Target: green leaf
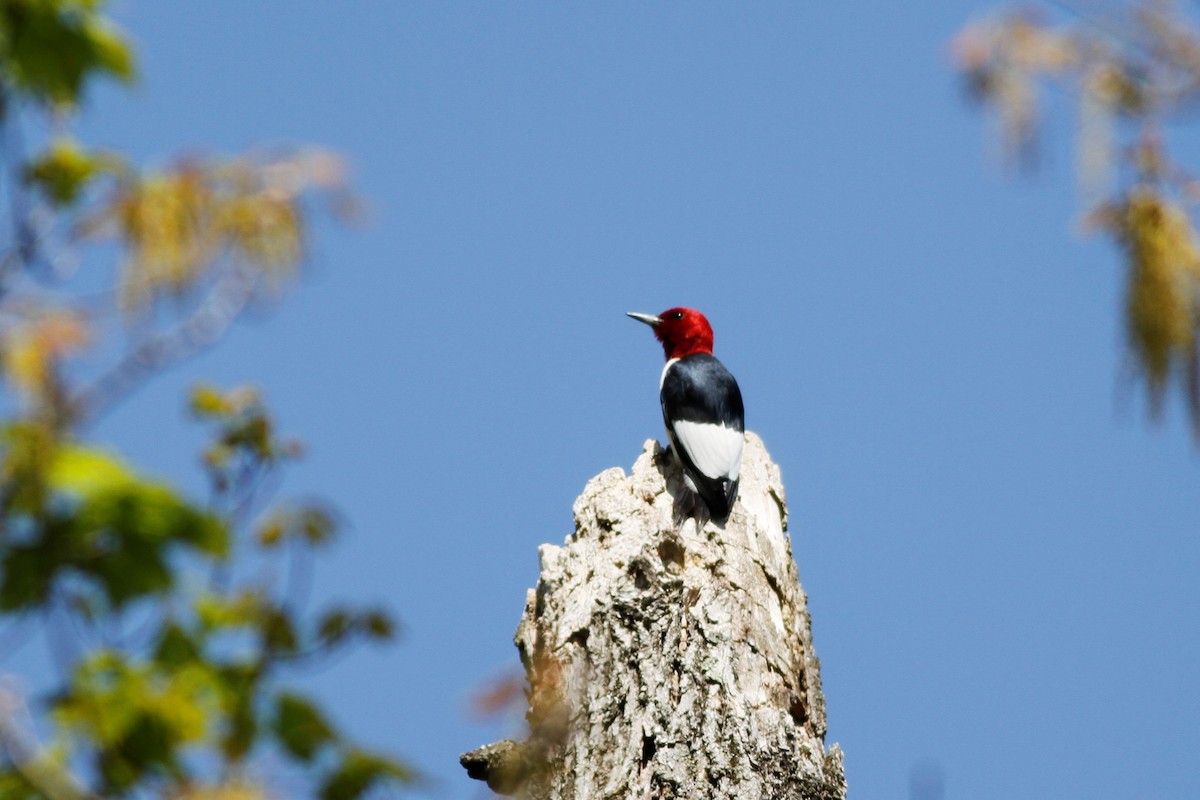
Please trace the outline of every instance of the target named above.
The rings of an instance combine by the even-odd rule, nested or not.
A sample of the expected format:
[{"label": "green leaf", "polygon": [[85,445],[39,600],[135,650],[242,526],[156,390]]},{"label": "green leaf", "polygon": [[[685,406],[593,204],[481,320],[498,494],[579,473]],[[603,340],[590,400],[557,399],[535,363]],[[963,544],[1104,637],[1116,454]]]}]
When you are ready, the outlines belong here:
[{"label": "green leaf", "polygon": [[115,609],[138,597],[166,592],[175,585],[176,573],[171,564],[172,551],[182,546],[217,558],[228,554],[230,534],[220,519],[189,504],[166,486],[139,478],[118,458],[97,448],[62,443],[46,457],[45,484],[57,502],[39,518],[29,520],[24,541],[10,545],[0,559],[0,609],[13,610],[43,602],[62,571],[70,569],[93,579]]},{"label": "green leaf", "polygon": [[260,528],[257,535],[258,542],[265,548],[271,548],[290,540],[299,539],[308,544],[316,546],[330,542],[338,526],[334,515],[330,510],[311,504],[295,508],[277,509],[267,516]]},{"label": "green leaf", "polygon": [[174,585],[176,576],[170,565],[170,550],[177,545],[186,544],[211,554],[223,552],[225,545],[223,529],[215,528],[205,515],[187,506],[161,487],[143,484],[96,496],[80,507],[77,520],[84,534],[93,542],[92,557],[78,564],[82,570],[98,578],[113,604],[118,607],[135,597],[167,591]]},{"label": "green leaf", "polygon": [[46,602],[57,570],[62,563],[53,549],[40,543],[33,545],[11,546],[0,561],[0,611],[14,611]]},{"label": "green leaf", "polygon": [[351,749],[345,753],[339,766],[326,779],[320,789],[320,800],[354,800],[378,784],[387,782],[396,783],[410,783],[416,778],[410,769],[391,759],[361,750]]},{"label": "green leaf", "polygon": [[283,747],[294,757],[305,762],[310,762],[322,746],[337,739],[335,731],[315,706],[302,696],[290,693],[281,693],[277,699],[273,729]]},{"label": "green leaf", "polygon": [[195,601],[195,610],[201,625],[208,630],[218,630],[245,627],[258,624],[264,613],[265,602],[259,592],[252,590],[243,590],[228,597],[220,594],[204,594]]},{"label": "green leaf", "polygon": [[281,608],[272,607],[266,610],[261,623],[261,627],[265,649],[271,656],[290,656],[296,653],[299,643],[294,624],[290,615],[287,611]]},{"label": "green leaf", "polygon": [[126,83],[131,82],[136,76],[135,61],[132,50],[117,28],[97,17],[93,17],[84,24],[84,35],[91,45],[97,70],[102,70]]},{"label": "green leaf", "polygon": [[253,748],[259,729],[259,721],[254,706],[254,690],[257,686],[252,680],[242,677],[238,684],[231,710],[229,714],[227,728],[221,742],[222,751],[229,760],[236,762],[244,759]]},{"label": "green leaf", "polygon": [[0,429],[0,444],[3,448],[2,476],[4,481],[5,511],[26,513],[32,515],[44,515],[47,498],[46,473],[58,445],[55,434],[48,426],[34,422],[22,422],[5,425]]},{"label": "green leaf", "polygon": [[53,716],[60,725],[86,736],[103,748],[113,746],[124,737],[133,723],[142,692],[142,680],[121,654],[111,650],[99,650],[86,657],[74,670],[67,691],[54,701]]},{"label": "green leaf", "polygon": [[131,788],[139,781],[163,770],[174,772],[177,768],[177,760],[179,755],[178,740],[168,723],[160,717],[150,714],[138,714],[126,735],[116,746],[98,751],[97,765],[108,790],[115,793],[121,793]]},{"label": "green leaf", "polygon": [[325,613],[321,618],[317,627],[317,634],[322,643],[331,647],[337,645],[353,632],[354,622],[352,614],[347,610],[336,608]]},{"label": "green leaf", "polygon": [[166,667],[177,667],[202,659],[201,646],[178,624],[174,622],[167,622],[162,628],[153,652],[153,659]]},{"label": "green leaf", "polygon": [[132,51],[120,32],[86,4],[47,0],[39,2],[6,2],[0,10],[0,32],[4,46],[0,51],[5,71],[20,90],[30,93],[38,101],[73,105],[78,103],[84,82],[94,75],[107,74],[127,82],[134,77],[134,68]]},{"label": "green leaf", "polygon": [[395,634],[395,623],[389,614],[381,610],[371,610],[363,614],[362,621],[363,627],[369,637],[378,640],[390,640]]},{"label": "green leaf", "polygon": [[53,702],[53,717],[71,739],[95,754],[95,771],[100,775],[106,791],[119,794],[152,776],[176,775],[185,748],[208,740],[210,725],[222,708],[222,683],[210,664],[189,661],[176,667],[155,662],[139,662],[117,651],[105,649],[85,658],[72,673],[68,689]]},{"label": "green leaf", "polygon": [[46,793],[36,785],[20,770],[14,767],[8,767],[0,770],[0,797],[4,800],[45,800]]},{"label": "green leaf", "polygon": [[195,416],[201,418],[208,418],[221,417],[233,413],[235,409],[233,403],[217,388],[208,384],[202,384],[193,387],[190,393],[189,406],[191,413]]},{"label": "green leaf", "polygon": [[[172,550],[182,546],[220,559],[228,554],[231,534],[220,519],[191,505],[165,485],[138,477],[120,458],[96,448],[65,443],[52,452],[46,472],[46,485],[62,500],[41,531],[42,539],[30,552],[9,554],[18,559],[40,558],[39,570],[13,587],[0,587],[0,605],[28,599],[39,583],[53,582],[56,571],[69,566],[97,580],[112,605],[119,608],[136,597],[165,592],[173,588],[177,575],[171,564]],[[54,556],[48,560],[41,547],[51,547]],[[17,574],[6,566],[5,575]]]},{"label": "green leaf", "polygon": [[79,523],[94,530],[107,530],[118,536],[139,539],[148,542],[185,544],[210,555],[221,556],[227,553],[229,535],[223,524],[213,515],[193,507],[164,485],[139,480],[124,486],[92,492],[78,508]]},{"label": "green leaf", "polygon": [[332,513],[325,509],[310,505],[299,510],[300,529],[305,539],[310,543],[315,545],[325,543],[331,539],[336,529],[336,523]]},{"label": "green leaf", "polygon": [[51,488],[57,491],[88,497],[136,485],[138,481],[129,467],[116,456],[98,449],[80,445],[64,444],[57,449],[47,472],[47,481]]},{"label": "green leaf", "polygon": [[70,204],[77,199],[84,186],[99,171],[99,165],[93,157],[82,150],[73,139],[61,138],[52,143],[44,155],[25,166],[24,177],[27,182],[42,189],[51,200],[60,205]]},{"label": "green leaf", "polygon": [[269,515],[263,522],[258,530],[257,539],[261,546],[268,549],[276,547],[284,541],[287,530],[287,515],[277,512]]}]

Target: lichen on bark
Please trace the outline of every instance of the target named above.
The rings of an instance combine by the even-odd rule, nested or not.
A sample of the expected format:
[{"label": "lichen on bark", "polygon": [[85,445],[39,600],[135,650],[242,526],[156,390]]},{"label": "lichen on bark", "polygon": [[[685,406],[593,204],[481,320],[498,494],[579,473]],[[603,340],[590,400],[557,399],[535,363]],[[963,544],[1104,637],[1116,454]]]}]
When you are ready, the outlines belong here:
[{"label": "lichen on bark", "polygon": [[592,478],[575,504],[575,530],[562,546],[540,547],[541,575],[536,589],[530,590],[515,639],[529,680],[529,737],[523,742],[501,742],[463,755],[470,776],[488,781],[493,790],[535,800],[581,800],[593,798],[759,798],[841,800],[846,792],[841,750],[825,747],[825,706],[806,602],[790,550],[784,490],[779,472],[756,435],[747,432],[739,499],[726,524],[674,524],[673,507],[683,482],[675,460],[654,441],[647,442],[630,475],[615,467]]}]

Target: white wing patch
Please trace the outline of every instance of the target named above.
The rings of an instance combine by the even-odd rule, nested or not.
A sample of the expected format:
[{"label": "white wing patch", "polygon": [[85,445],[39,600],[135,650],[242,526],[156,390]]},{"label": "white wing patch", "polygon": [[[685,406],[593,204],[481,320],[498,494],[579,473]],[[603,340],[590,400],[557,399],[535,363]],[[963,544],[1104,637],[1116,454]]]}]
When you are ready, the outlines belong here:
[{"label": "white wing patch", "polygon": [[739,477],[744,441],[742,432],[720,425],[679,420],[674,423],[674,432],[678,445],[684,449],[699,472],[711,479],[727,478],[732,481]]}]

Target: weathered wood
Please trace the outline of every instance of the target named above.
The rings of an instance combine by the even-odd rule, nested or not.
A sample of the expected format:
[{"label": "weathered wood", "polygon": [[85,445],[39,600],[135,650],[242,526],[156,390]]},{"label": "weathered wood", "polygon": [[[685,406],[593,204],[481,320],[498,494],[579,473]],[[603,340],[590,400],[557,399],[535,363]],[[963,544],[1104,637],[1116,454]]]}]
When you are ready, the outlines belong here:
[{"label": "weathered wood", "polygon": [[539,586],[530,592],[515,638],[530,682],[530,736],[524,743],[500,743],[463,755],[464,766],[496,790],[535,800],[567,800],[637,798],[842,800],[846,792],[841,750],[824,746],[825,708],[806,604],[787,539],[786,507],[780,474],[755,434],[747,433],[739,502],[723,527],[709,521],[699,532],[691,519],[678,529],[672,520],[674,498],[681,489],[680,470],[656,442],[648,441],[630,476],[615,467],[593,478],[575,504],[576,529],[563,546],[542,545]]}]

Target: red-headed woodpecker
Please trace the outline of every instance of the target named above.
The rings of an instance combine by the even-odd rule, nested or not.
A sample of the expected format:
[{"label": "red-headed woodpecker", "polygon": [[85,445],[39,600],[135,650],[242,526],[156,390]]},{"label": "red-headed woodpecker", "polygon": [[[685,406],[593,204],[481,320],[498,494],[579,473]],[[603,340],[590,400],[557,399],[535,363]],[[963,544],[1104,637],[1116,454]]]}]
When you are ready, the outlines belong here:
[{"label": "red-headed woodpecker", "polygon": [[721,522],[729,516],[737,495],[743,447],[744,407],[739,387],[731,373],[712,355],[713,333],[708,320],[697,310],[676,307],[657,316],[631,312],[627,315],[651,326],[657,339],[662,343],[667,361],[660,382],[660,396],[666,432],[672,449],[681,463],[688,488],[702,499],[712,519]]}]

